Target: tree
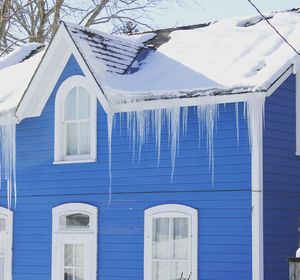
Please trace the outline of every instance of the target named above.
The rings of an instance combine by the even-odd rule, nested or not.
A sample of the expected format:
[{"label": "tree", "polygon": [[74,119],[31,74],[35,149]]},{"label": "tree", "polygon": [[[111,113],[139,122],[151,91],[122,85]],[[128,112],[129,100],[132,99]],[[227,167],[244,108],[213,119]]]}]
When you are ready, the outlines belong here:
[{"label": "tree", "polygon": [[141,27],[151,28],[151,12],[155,11],[160,3],[164,1],[182,2],[185,0],[0,0],[0,50],[6,52],[10,51],[12,47],[26,41],[43,43],[53,37],[61,20],[66,20],[81,24],[87,27],[110,22],[114,28],[113,31],[119,33],[121,32],[126,33],[138,30]]}]

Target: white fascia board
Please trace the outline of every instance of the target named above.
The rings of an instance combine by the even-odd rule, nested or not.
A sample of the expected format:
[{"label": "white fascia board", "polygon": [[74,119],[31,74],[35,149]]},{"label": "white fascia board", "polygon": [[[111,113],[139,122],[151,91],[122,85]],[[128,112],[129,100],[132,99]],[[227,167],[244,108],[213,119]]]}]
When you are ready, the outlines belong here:
[{"label": "white fascia board", "polygon": [[[112,111],[116,113],[121,112],[126,112],[146,110],[151,110],[163,108],[165,109],[177,107],[188,107],[201,105],[218,104],[235,103],[242,102],[246,102],[249,96],[255,94],[255,92],[248,93],[244,93],[227,95],[207,96],[203,96],[187,98],[177,99],[164,99],[147,101],[131,103],[115,104]],[[261,94],[265,95],[265,92],[260,92]]]},{"label": "white fascia board", "polygon": [[100,88],[75,45],[65,27],[64,24],[61,24],[55,36],[36,71],[23,97],[16,110],[16,116],[19,121],[26,118],[40,116],[41,113],[59,78],[71,55],[73,54],[82,70],[85,77],[89,79],[91,85],[105,111],[107,112],[109,106]]},{"label": "white fascia board", "polygon": [[39,116],[43,108],[49,97],[51,92],[49,92],[54,86],[58,79],[65,65],[69,58],[70,54],[67,47],[66,42],[63,37],[65,32],[61,26],[60,26],[53,40],[50,44],[39,65],[24,95],[16,110],[16,116],[20,121],[25,118],[30,117]]},{"label": "white fascia board", "polygon": [[273,83],[267,91],[267,97],[271,96],[283,83],[290,75],[295,74],[294,69],[294,65],[292,65],[275,81],[277,82]]}]

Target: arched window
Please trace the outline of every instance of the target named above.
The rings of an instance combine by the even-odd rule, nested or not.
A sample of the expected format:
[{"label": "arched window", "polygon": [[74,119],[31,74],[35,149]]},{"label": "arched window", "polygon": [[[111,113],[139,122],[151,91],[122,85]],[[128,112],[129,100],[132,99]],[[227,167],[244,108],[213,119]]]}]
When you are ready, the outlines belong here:
[{"label": "arched window", "polygon": [[187,279],[192,280],[197,280],[197,237],[198,219],[197,210],[187,206],[175,204],[166,204],[150,208],[145,211],[145,217],[144,266],[144,280],[183,280]]},{"label": "arched window", "polygon": [[65,81],[60,87],[56,97],[55,106],[55,161],[57,162],[92,161],[96,159],[96,96],[91,90],[84,77],[80,76],[73,76]]},{"label": "arched window", "polygon": [[12,228],[13,220],[13,214],[10,210],[0,207],[0,279],[7,280],[11,280],[12,278],[12,236],[13,226]]},{"label": "arched window", "polygon": [[88,204],[76,203],[70,203],[61,205],[53,209],[53,224],[52,228],[53,232],[52,241],[52,280],[96,280],[97,254],[97,208]]}]

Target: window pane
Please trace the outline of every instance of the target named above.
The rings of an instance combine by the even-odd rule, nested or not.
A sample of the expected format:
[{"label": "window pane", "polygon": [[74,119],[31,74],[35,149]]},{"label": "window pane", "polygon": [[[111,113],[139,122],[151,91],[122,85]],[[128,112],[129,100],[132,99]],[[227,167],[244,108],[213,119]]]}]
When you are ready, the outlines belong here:
[{"label": "window pane", "polygon": [[84,245],[80,244],[76,244],[75,247],[75,267],[84,267]]},{"label": "window pane", "polygon": [[77,155],[78,153],[78,137],[77,139],[78,133],[78,124],[76,123],[67,123],[66,126],[66,154],[67,156],[72,155]]},{"label": "window pane", "polygon": [[181,275],[184,278],[188,278],[189,274],[190,274],[189,270],[189,266],[187,262],[171,262],[171,280],[175,280],[180,279]]},{"label": "window pane", "polygon": [[67,268],[68,269],[64,269],[64,280],[73,280],[73,269]]},{"label": "window pane", "polygon": [[74,249],[74,245],[72,244],[65,244],[64,247],[64,266],[67,267],[73,267],[74,265],[73,261]]},{"label": "window pane", "polygon": [[79,154],[90,154],[90,122],[81,122],[80,124],[79,145],[79,150],[80,148]]},{"label": "window pane", "polygon": [[77,118],[77,88],[73,88],[69,93],[65,101],[65,120],[76,120]]},{"label": "window pane", "polygon": [[90,117],[90,96],[86,90],[84,88],[80,87],[78,89],[78,119],[89,119]]},{"label": "window pane", "polygon": [[152,250],[153,258],[156,259],[164,259],[169,258],[170,254],[169,237],[169,233],[170,219],[168,218],[156,218],[154,219],[153,220],[153,231]]},{"label": "window pane", "polygon": [[170,262],[166,261],[153,261],[152,270],[152,280],[170,280]]},{"label": "window pane", "polygon": [[5,232],[3,231],[1,232],[0,233],[0,257],[5,255],[5,246],[6,242],[5,237]]},{"label": "window pane", "polygon": [[184,259],[188,259],[188,251],[189,246],[188,233],[188,218],[173,218],[173,242],[174,246],[173,250],[173,254],[172,258],[175,259],[179,259],[183,260]]},{"label": "window pane", "polygon": [[4,268],[5,270],[4,261],[4,257],[1,257],[0,255],[0,280],[4,280],[4,272],[5,274]]},{"label": "window pane", "polygon": [[0,232],[3,231],[5,231],[6,226],[5,219],[1,219],[0,217]]},{"label": "window pane", "polygon": [[68,228],[68,226],[75,227],[89,227],[90,217],[87,215],[80,213],[75,213],[77,214],[73,214],[65,216],[65,223]]},{"label": "window pane", "polygon": [[84,278],[84,273],[83,269],[76,269],[75,272],[75,280],[83,280]]}]

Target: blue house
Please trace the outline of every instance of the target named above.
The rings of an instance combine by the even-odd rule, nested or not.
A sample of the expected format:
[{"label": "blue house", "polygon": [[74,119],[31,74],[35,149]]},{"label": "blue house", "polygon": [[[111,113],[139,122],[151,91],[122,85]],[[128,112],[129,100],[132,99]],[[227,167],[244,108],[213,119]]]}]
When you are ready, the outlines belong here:
[{"label": "blue house", "polygon": [[[119,37],[68,23],[61,23],[56,35],[46,50],[40,44],[27,44],[0,61],[0,75],[1,171],[2,183],[0,193],[0,280],[214,280],[280,280],[288,278],[287,258],[295,254],[297,247],[297,220],[300,210],[300,79],[298,72],[298,56],[260,17],[230,19],[208,24],[162,30],[126,37]],[[271,14],[267,17],[296,49],[300,49],[300,12],[295,10]]]}]

